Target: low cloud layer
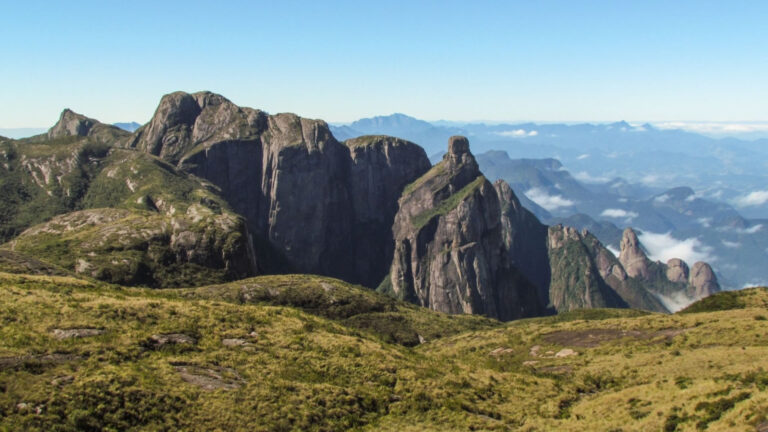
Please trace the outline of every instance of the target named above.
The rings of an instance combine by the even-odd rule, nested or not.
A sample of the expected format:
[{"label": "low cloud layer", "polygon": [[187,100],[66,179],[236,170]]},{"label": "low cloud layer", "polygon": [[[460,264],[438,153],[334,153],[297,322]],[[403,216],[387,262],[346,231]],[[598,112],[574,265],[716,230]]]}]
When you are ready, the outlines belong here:
[{"label": "low cloud layer", "polygon": [[669,233],[662,234],[645,231],[639,235],[639,239],[648,252],[650,259],[665,262],[672,258],[679,258],[691,265],[699,261],[703,261],[711,263],[717,259],[712,253],[714,248],[705,244],[698,239],[694,237],[681,240],[675,238]]},{"label": "low cloud layer", "polygon": [[553,211],[562,208],[573,206],[576,202],[565,198],[560,195],[549,195],[543,188],[533,188],[524,193],[529,199],[548,211]]},{"label": "low cloud layer", "polygon": [[505,137],[521,138],[537,136],[539,132],[535,130],[527,131],[523,129],[518,129],[516,130],[510,130],[506,131],[496,132],[497,135]]},{"label": "low cloud layer", "polygon": [[741,207],[758,206],[768,203],[768,190],[762,190],[758,191],[754,191],[746,195],[741,197],[736,200],[736,204]]},{"label": "low cloud layer", "polygon": [[603,183],[607,183],[611,181],[610,177],[605,177],[599,176],[595,177],[591,175],[585,171],[580,171],[572,174],[573,177],[582,182],[587,183],[594,183],[598,184]]},{"label": "low cloud layer", "polygon": [[721,122],[660,122],[653,125],[660,129],[678,129],[703,134],[720,136],[731,135],[733,136],[747,134],[764,134],[768,135],[768,123],[762,122],[741,123]]},{"label": "low cloud layer", "polygon": [[630,221],[635,218],[638,217],[638,213],[621,209],[609,208],[603,211],[600,216],[603,217],[618,219],[624,219]]}]

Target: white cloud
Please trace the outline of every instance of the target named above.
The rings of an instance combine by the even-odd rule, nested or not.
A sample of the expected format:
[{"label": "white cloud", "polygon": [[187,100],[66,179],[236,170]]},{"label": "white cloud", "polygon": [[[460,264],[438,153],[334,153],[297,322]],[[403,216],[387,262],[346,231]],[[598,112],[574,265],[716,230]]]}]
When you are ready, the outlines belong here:
[{"label": "white cloud", "polygon": [[718,231],[725,232],[735,232],[739,234],[754,234],[757,232],[762,230],[763,226],[762,224],[758,224],[751,227],[742,229],[740,228],[736,228],[729,226],[717,228]]},{"label": "white cloud", "polygon": [[510,130],[506,131],[496,132],[497,135],[507,137],[521,138],[537,136],[539,132],[535,130],[527,131],[523,129],[518,129],[516,130]]},{"label": "white cloud", "polygon": [[758,191],[754,191],[744,196],[737,199],[736,204],[742,207],[755,206],[759,206],[768,203],[768,190],[762,190]]},{"label": "white cloud", "polygon": [[622,203],[627,203],[628,201],[628,199],[626,198],[619,198],[618,201]]},{"label": "white cloud", "polygon": [[638,217],[638,213],[621,209],[609,208],[603,211],[600,216],[603,217],[613,218],[620,219],[626,219],[628,222],[635,218]]},{"label": "white cloud", "polygon": [[711,122],[663,122],[654,124],[654,126],[660,129],[677,129],[689,131],[697,133],[719,135],[754,133],[768,133],[768,123],[761,122],[747,123]]},{"label": "white cloud", "polygon": [[655,198],[654,199],[655,202],[663,203],[669,200],[670,198],[671,197],[667,194],[663,194],[663,195],[658,196]]},{"label": "white cloud", "polygon": [[763,228],[763,224],[759,224],[746,229],[737,230],[738,232],[746,234],[753,234],[759,231]]},{"label": "white cloud", "polygon": [[560,195],[549,195],[544,189],[538,188],[533,188],[524,193],[531,200],[548,211],[556,210],[560,208],[573,206],[576,202],[565,198]]},{"label": "white cloud", "polygon": [[577,160],[583,160],[588,158],[591,156],[588,154],[582,154],[577,157]]},{"label": "white cloud", "polygon": [[669,232],[661,234],[648,231],[644,231],[639,236],[640,241],[649,253],[649,259],[665,262],[672,258],[677,258],[681,259],[690,265],[699,261],[703,261],[711,263],[717,259],[712,253],[714,248],[703,243],[697,238],[694,237],[681,240],[674,238]]},{"label": "white cloud", "polygon": [[711,226],[711,221],[712,223],[713,219],[714,218],[708,217],[697,218],[697,222],[701,224],[703,227],[708,228]]},{"label": "white cloud", "polygon": [[620,254],[620,251],[610,245],[605,245],[606,249],[610,251],[614,256],[618,258]]},{"label": "white cloud", "polygon": [[722,240],[722,243],[725,247],[735,249],[741,247],[741,243],[737,242],[733,242],[725,240]]},{"label": "white cloud", "polygon": [[640,179],[641,182],[647,185],[651,185],[656,183],[659,181],[659,177],[656,175],[650,174],[645,176]]},{"label": "white cloud", "polygon": [[676,292],[669,296],[665,296],[661,294],[655,293],[656,296],[663,305],[671,312],[676,312],[683,309],[693,303],[695,300],[691,299],[686,296],[681,292]]},{"label": "white cloud", "polygon": [[742,289],[754,287],[768,287],[768,281],[751,281],[753,282],[745,283],[742,287]]},{"label": "white cloud", "polygon": [[581,171],[576,173],[572,174],[574,178],[580,181],[587,183],[608,183],[611,179],[607,177],[594,177],[585,171]]}]

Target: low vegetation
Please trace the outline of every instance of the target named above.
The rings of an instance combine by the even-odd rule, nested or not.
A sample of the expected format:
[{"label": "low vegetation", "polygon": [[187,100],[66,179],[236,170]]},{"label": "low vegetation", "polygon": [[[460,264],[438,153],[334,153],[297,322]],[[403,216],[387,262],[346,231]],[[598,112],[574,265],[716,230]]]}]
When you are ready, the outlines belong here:
[{"label": "low vegetation", "polygon": [[59,431],[94,430],[568,430],[752,430],[768,421],[768,323],[754,317],[766,314],[767,289],[747,291],[743,309],[669,315],[610,309],[582,311],[503,324],[479,317],[446,315],[422,309],[331,278],[297,275],[269,276],[198,288],[162,290],[123,287],[42,272],[38,275],[0,273],[0,430]]}]

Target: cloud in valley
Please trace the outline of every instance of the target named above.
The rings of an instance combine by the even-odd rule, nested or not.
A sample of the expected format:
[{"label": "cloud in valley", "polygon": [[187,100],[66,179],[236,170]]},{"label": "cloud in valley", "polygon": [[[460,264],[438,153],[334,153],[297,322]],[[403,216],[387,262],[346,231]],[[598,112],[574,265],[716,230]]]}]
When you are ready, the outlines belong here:
[{"label": "cloud in valley", "polygon": [[619,219],[626,219],[628,222],[635,218],[638,217],[638,213],[621,209],[609,208],[603,211],[600,216],[603,217]]},{"label": "cloud in valley", "polygon": [[528,198],[540,206],[548,211],[553,211],[561,208],[573,206],[576,202],[565,198],[560,195],[549,195],[546,190],[539,188],[533,188],[524,193]]},{"label": "cloud in valley", "polygon": [[607,177],[599,177],[601,176],[594,177],[585,171],[582,171],[572,174],[574,178],[582,182],[589,183],[608,183],[611,179]]},{"label": "cloud in valley", "polygon": [[768,190],[762,190],[758,191],[754,191],[746,195],[741,197],[736,200],[736,204],[741,207],[758,206],[768,203]]},{"label": "cloud in valley", "polygon": [[505,137],[521,138],[537,136],[539,132],[535,130],[527,131],[523,129],[518,129],[516,130],[510,130],[506,131],[496,132],[497,135]]},{"label": "cloud in valley", "polygon": [[675,238],[669,233],[655,233],[648,231],[644,231],[639,235],[639,239],[648,252],[650,259],[665,262],[672,258],[677,258],[681,259],[692,266],[696,261],[703,261],[711,263],[717,259],[712,253],[714,248],[705,244],[695,237],[680,240]]}]

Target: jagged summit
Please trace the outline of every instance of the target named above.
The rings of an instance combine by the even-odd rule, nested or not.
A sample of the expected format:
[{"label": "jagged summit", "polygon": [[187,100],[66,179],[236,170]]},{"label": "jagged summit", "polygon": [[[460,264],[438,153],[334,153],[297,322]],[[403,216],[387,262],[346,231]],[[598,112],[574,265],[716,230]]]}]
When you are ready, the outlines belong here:
[{"label": "jagged summit", "polygon": [[62,112],[58,121],[53,127],[49,129],[47,136],[51,139],[69,136],[87,136],[93,127],[100,123],[96,120],[74,112],[68,108],[65,108]]},{"label": "jagged summit", "polygon": [[114,126],[104,124],[95,119],[83,115],[66,108],[62,112],[58,121],[47,133],[47,139],[54,139],[74,136],[85,137],[96,137],[103,141],[128,136],[128,133]]}]

